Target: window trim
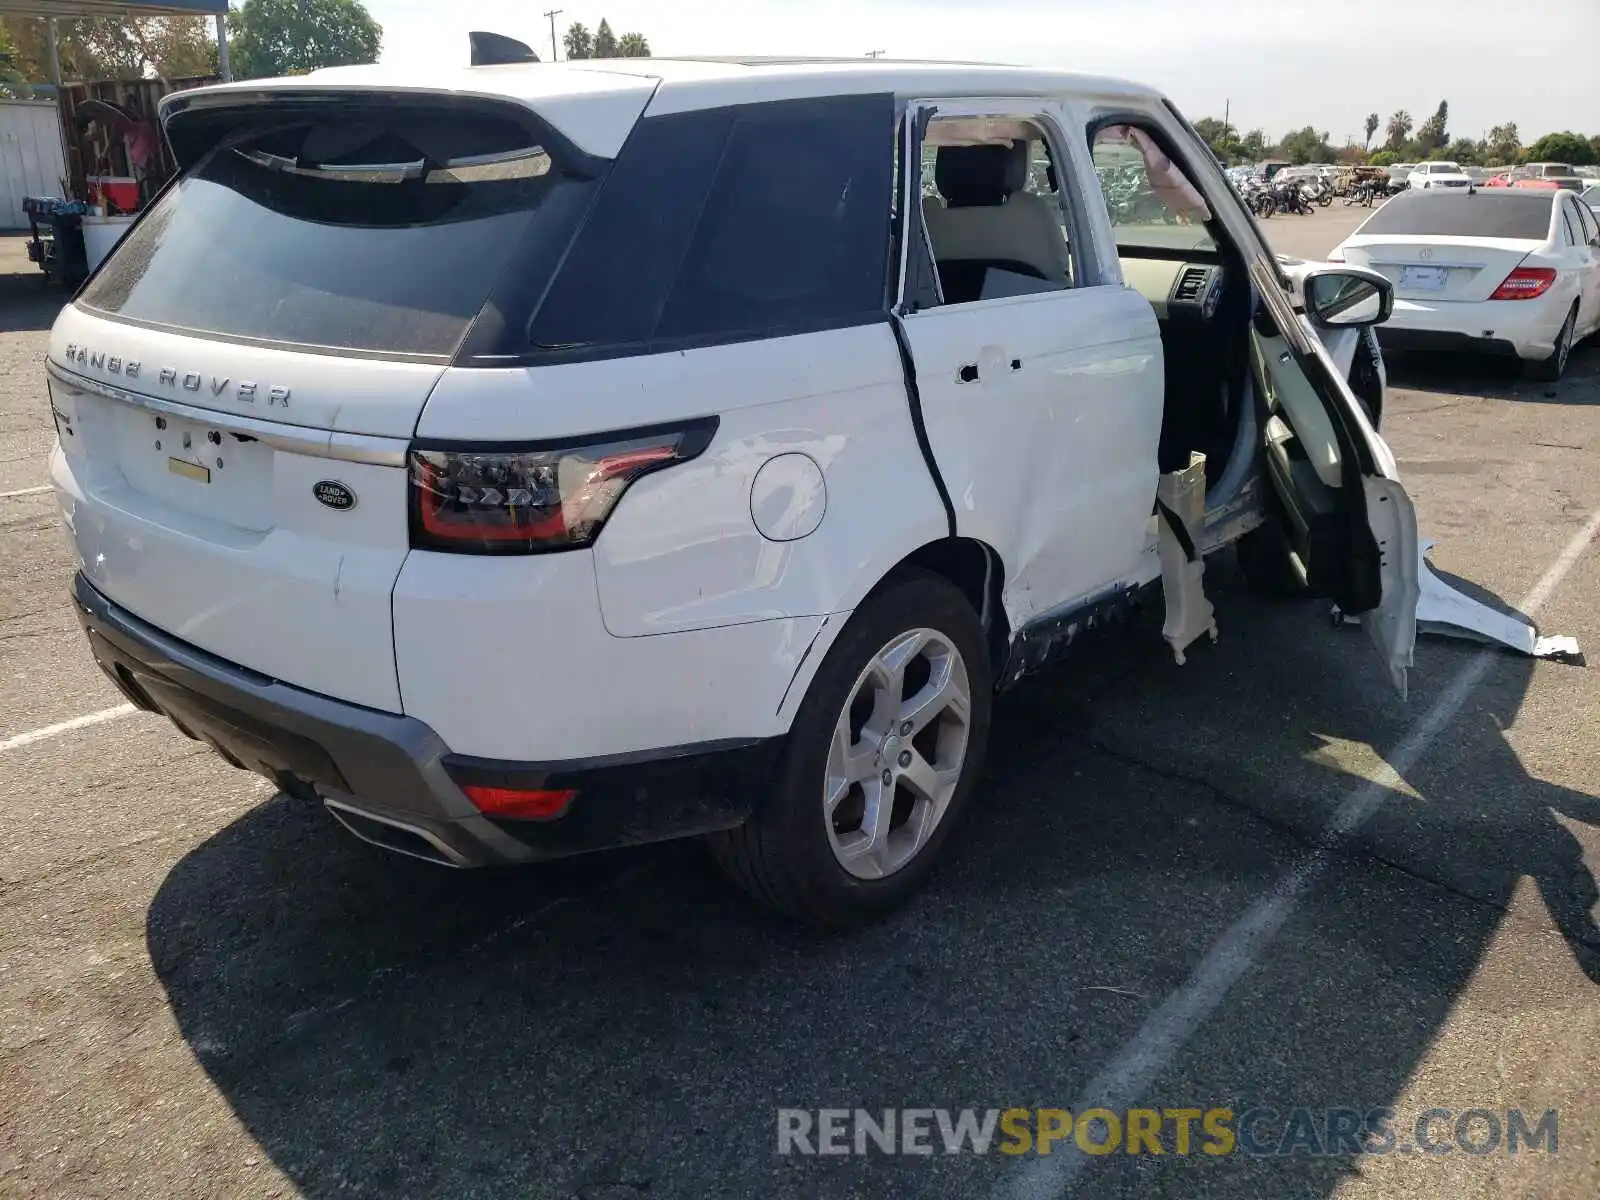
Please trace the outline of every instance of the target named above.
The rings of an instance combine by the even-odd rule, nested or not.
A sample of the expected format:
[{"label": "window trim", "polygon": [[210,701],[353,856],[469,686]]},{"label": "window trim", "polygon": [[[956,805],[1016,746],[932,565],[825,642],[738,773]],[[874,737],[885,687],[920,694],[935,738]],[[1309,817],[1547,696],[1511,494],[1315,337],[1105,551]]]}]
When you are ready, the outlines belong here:
[{"label": "window trim", "polygon": [[1564,202],[1556,206],[1565,232],[1566,240],[1565,245],[1569,247],[1576,247],[1581,244],[1572,226],[1573,219],[1570,209]]},{"label": "window trim", "polygon": [[1593,214],[1583,202],[1575,196],[1564,196],[1564,202],[1570,215],[1568,219],[1576,221],[1575,237],[1579,240],[1575,243],[1578,247],[1588,246],[1595,234],[1591,232],[1591,227],[1597,227]]},{"label": "window trim", "polygon": [[[981,306],[1036,302],[1047,297],[1072,294],[1106,283],[1095,257],[1084,252],[1092,243],[1085,226],[1076,170],[1068,148],[1068,130],[1050,110],[1051,97],[978,97],[915,98],[906,103],[906,111],[917,119],[905,121],[907,136],[900,163],[902,202],[918,230],[902,251],[901,279],[894,314],[903,318],[934,309],[976,310]],[[938,278],[936,261],[923,217],[921,187],[921,154],[928,127],[939,118],[990,117],[1028,121],[1039,127],[1057,175],[1057,203],[1064,218],[1072,282],[1064,288],[952,303],[946,302]],[[938,299],[933,305],[913,301],[910,295],[912,287],[925,288],[928,275]]]}]

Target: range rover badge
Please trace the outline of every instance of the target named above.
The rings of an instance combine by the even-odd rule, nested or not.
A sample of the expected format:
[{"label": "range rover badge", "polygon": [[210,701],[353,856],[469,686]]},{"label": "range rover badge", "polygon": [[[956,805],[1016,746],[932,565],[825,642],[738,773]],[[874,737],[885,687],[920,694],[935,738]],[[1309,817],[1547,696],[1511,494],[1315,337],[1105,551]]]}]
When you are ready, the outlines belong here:
[{"label": "range rover badge", "polygon": [[356,504],[356,494],[344,483],[334,480],[322,480],[313,485],[313,491],[315,498],[326,507],[341,511],[346,511],[354,508]]}]

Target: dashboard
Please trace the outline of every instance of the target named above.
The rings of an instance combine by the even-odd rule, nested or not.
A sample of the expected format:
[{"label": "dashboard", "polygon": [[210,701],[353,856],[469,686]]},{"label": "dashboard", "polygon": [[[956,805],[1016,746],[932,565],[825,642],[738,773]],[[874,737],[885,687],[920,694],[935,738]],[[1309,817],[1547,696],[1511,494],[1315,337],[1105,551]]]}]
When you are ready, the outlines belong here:
[{"label": "dashboard", "polygon": [[1224,290],[1225,276],[1223,267],[1217,262],[1182,261],[1164,258],[1135,258],[1124,256],[1120,262],[1125,282],[1149,301],[1158,319],[1206,323],[1215,317]]}]

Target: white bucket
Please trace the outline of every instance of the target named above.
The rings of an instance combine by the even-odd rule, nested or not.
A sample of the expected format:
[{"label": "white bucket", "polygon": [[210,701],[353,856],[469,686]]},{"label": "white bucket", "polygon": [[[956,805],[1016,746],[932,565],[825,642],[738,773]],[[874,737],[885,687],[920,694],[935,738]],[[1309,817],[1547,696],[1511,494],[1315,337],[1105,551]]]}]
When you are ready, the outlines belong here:
[{"label": "white bucket", "polygon": [[112,250],[135,220],[133,215],[98,216],[85,215],[81,220],[88,270],[94,270]]}]

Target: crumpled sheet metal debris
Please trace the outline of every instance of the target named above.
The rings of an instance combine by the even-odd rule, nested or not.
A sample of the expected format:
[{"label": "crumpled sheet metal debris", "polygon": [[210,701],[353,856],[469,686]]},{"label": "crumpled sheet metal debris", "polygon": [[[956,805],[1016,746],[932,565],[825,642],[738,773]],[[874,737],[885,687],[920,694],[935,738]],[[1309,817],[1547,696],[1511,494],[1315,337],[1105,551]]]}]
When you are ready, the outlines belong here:
[{"label": "crumpled sheet metal debris", "polygon": [[[1420,591],[1416,615],[1418,632],[1496,644],[1533,658],[1581,661],[1582,655],[1577,639],[1569,636],[1541,634],[1530,618],[1516,613],[1506,613],[1474,599],[1448,584],[1436,574],[1426,556],[1434,543],[1430,541],[1420,544],[1418,578]],[[1335,614],[1342,623],[1360,623],[1351,618]]]}]

